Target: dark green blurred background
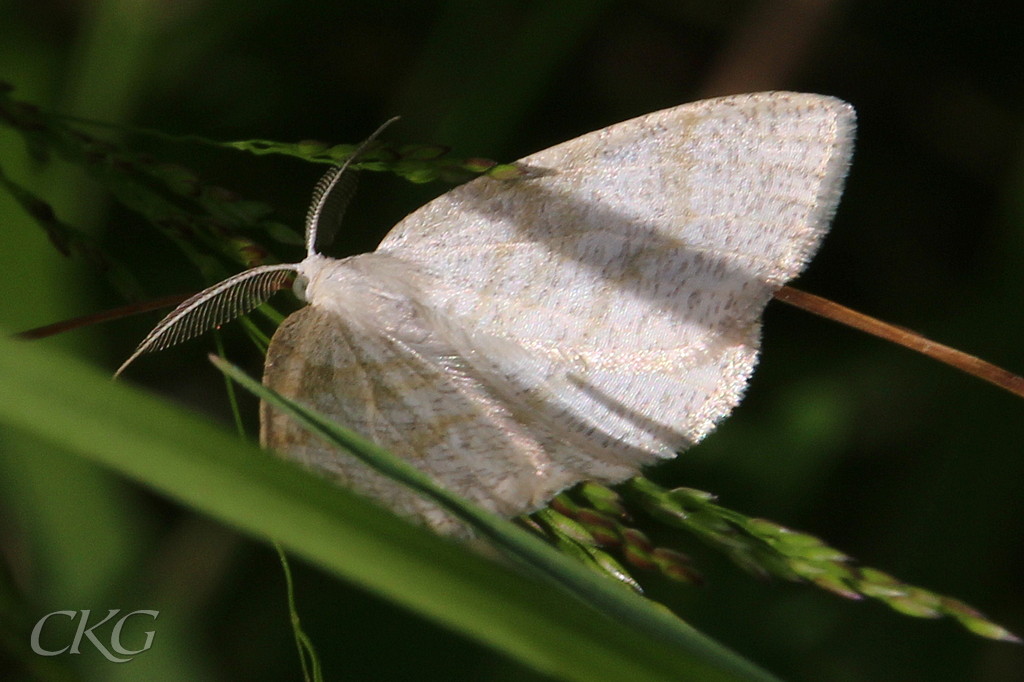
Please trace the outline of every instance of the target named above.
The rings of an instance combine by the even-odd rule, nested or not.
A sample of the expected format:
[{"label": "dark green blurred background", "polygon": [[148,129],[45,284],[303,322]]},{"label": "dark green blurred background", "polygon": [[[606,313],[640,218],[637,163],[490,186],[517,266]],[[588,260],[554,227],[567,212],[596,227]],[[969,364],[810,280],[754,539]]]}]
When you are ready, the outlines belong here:
[{"label": "dark green blurred background", "polygon": [[[772,88],[834,94],[855,104],[860,122],[857,153],[832,234],[798,285],[1024,373],[1022,298],[1024,294],[1024,40],[1015,2],[769,2],[357,2],[74,0],[0,1],[0,79],[14,84],[16,97],[81,116],[221,139],[359,141],[390,115],[403,115],[388,139],[452,145],[455,154],[508,160],[631,116],[707,96]],[[817,534],[870,565],[971,603],[1016,632],[1024,632],[1023,401],[931,361],[776,303],[767,313],[763,361],[743,405],[708,441],[655,473],[661,481],[715,491],[725,505]],[[168,680],[298,679],[278,565],[272,551],[58,452],[11,434],[0,434],[0,539],[4,559],[40,614],[63,608],[162,608],[158,645],[145,655],[167,657]],[[1022,647],[979,640],[950,622],[916,621],[874,604],[856,604],[798,586],[761,583],[690,545],[709,581],[703,589],[653,582],[650,589],[697,627],[789,680],[1024,680]],[[531,671],[300,564],[296,566],[299,607],[332,680],[535,679]],[[117,209],[72,167],[34,168],[15,135],[0,127],[0,166],[54,204],[61,219],[99,234],[113,252],[133,263],[153,295],[200,289],[206,283],[136,216]],[[63,258],[6,195],[0,194],[0,266],[7,294],[0,298],[0,327],[16,330],[117,306],[121,302],[85,264]],[[195,169],[206,180],[278,207],[281,219],[298,227],[320,166],[126,138],[124,142]],[[222,383],[203,359],[208,339],[139,362],[131,378],[220,419],[228,413]],[[397,219],[446,187],[377,176],[362,184],[339,247],[348,253],[369,250]],[[76,332],[47,342],[113,370],[156,319],[151,316]],[[95,662],[82,673],[93,679],[132,679],[131,669]],[[228,334],[231,356],[259,367],[252,346]]]}]

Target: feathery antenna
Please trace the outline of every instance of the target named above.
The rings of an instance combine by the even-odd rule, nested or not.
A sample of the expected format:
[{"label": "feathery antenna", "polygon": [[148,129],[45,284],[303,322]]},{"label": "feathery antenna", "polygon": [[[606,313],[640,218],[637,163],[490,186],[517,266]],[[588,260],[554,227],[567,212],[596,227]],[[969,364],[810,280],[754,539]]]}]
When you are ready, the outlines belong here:
[{"label": "feathery antenna", "polygon": [[146,336],[133,353],[115,372],[115,377],[120,375],[136,358],[145,353],[166,348],[201,334],[207,330],[230,321],[263,303],[272,294],[283,287],[297,266],[292,264],[258,266],[235,275],[191,297],[182,303],[169,314]]},{"label": "feathery antenna", "polygon": [[356,179],[355,170],[352,166],[386,128],[396,121],[399,117],[393,117],[384,123],[356,148],[348,158],[340,165],[334,166],[323,175],[315,187],[310,207],[306,217],[305,232],[306,253],[307,257],[318,254],[318,248],[330,243],[336,234],[342,217],[355,190]]}]

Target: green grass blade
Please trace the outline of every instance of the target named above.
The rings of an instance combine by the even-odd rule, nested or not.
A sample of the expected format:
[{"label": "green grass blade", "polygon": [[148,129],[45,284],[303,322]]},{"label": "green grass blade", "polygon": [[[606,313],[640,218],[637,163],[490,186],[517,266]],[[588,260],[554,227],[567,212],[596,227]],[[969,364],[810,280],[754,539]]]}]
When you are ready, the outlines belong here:
[{"label": "green grass blade", "polygon": [[373,468],[421,493],[464,521],[510,556],[537,570],[541,574],[636,632],[647,634],[666,644],[701,657],[707,656],[728,667],[740,663],[730,654],[671,614],[658,608],[621,585],[583,567],[516,525],[483,509],[443,488],[417,469],[366,439],[308,408],[281,396],[222,359],[211,355],[211,361],[244,388],[288,414],[306,428],[327,441],[354,454]]},{"label": "green grass blade", "polygon": [[328,570],[551,675],[566,679],[679,680],[767,680],[773,678],[694,632],[689,647],[649,634],[546,583],[485,559],[464,548],[407,523],[367,501],[265,453],[203,419],[125,385],[115,384],[105,375],[72,359],[3,338],[0,342],[0,422],[3,428],[29,434],[107,467],[256,537],[271,539]]}]

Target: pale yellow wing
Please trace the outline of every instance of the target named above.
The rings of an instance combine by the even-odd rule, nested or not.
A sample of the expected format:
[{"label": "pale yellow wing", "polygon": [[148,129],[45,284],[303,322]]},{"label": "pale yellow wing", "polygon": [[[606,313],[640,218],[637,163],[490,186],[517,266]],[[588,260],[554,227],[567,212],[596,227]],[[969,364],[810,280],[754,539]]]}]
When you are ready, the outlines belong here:
[{"label": "pale yellow wing", "polygon": [[756,360],[762,310],[774,291],[800,271],[817,246],[837,205],[852,149],[854,113],[849,105],[830,97],[789,93],[763,93],[703,101],[657,112],[600,130],[529,156],[521,162],[542,171],[535,176],[506,182],[483,177],[449,192],[408,216],[386,237],[377,251],[417,263],[439,284],[426,292],[428,303],[474,333],[505,339],[538,356],[567,362],[588,388],[567,397],[569,414],[581,419],[611,411],[628,417],[608,424],[613,436],[656,453],[666,444],[630,417],[642,417],[647,425],[682,433],[681,447],[700,439],[738,402]]}]

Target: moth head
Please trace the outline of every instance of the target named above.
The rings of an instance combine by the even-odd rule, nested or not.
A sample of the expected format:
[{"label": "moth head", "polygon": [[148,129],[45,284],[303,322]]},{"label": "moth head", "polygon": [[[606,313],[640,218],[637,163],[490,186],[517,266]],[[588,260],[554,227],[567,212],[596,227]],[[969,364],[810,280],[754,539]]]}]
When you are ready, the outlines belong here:
[{"label": "moth head", "polygon": [[303,303],[311,303],[315,297],[315,291],[325,270],[329,270],[331,263],[340,262],[335,259],[315,253],[306,258],[295,267],[296,276],[292,286],[293,294]]},{"label": "moth head", "polygon": [[301,273],[297,274],[293,283],[293,293],[302,303],[309,303],[309,300],[307,296],[307,291],[310,281],[308,277]]}]

